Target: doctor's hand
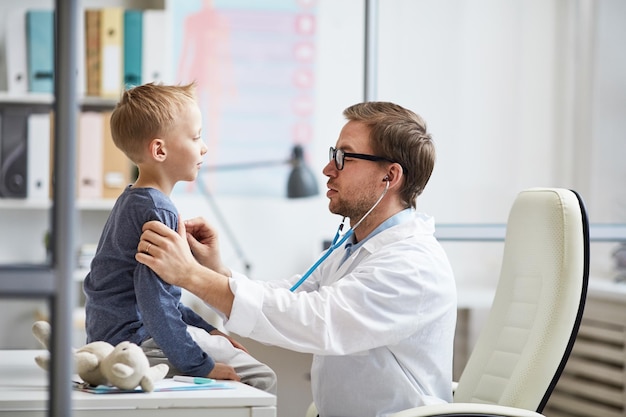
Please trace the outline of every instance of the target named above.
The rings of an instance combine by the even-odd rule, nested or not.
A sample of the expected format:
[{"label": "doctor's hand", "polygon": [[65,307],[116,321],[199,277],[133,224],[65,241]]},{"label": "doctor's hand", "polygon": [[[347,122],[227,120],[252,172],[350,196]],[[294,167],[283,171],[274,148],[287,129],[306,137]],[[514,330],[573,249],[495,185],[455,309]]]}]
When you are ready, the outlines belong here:
[{"label": "doctor's hand", "polygon": [[187,235],[187,239],[194,257],[203,265],[223,275],[228,276],[232,275],[230,269],[224,266],[221,259],[218,235],[216,231],[208,223],[204,218],[197,217],[184,222]]},{"label": "doctor's hand", "polygon": [[[197,243],[192,243],[197,250],[202,243],[196,238],[186,232],[185,224],[179,219],[178,232],[174,231],[162,223],[157,221],[146,222],[142,228],[142,233],[135,256],[136,260],[152,269],[163,280],[171,284],[179,286],[188,290],[213,307],[229,317],[234,303],[234,295],[231,290],[226,272],[230,275],[230,270],[224,269],[216,271],[200,264],[193,255],[188,240]],[[202,236],[197,231],[197,236]],[[203,259],[207,259],[206,255]]]},{"label": "doctor's hand", "polygon": [[219,329],[215,329],[210,332],[210,334],[224,337],[225,338],[230,342],[232,346],[238,349],[242,350],[247,353],[249,353],[247,349],[240,343],[236,340],[218,330]]},{"label": "doctor's hand", "polygon": [[189,277],[199,268],[203,268],[194,257],[187,241],[185,227],[182,221],[179,222],[179,231],[175,231],[158,221],[150,221],[143,225],[141,238],[135,256],[137,261],[149,267],[165,281],[171,284],[184,287]]}]

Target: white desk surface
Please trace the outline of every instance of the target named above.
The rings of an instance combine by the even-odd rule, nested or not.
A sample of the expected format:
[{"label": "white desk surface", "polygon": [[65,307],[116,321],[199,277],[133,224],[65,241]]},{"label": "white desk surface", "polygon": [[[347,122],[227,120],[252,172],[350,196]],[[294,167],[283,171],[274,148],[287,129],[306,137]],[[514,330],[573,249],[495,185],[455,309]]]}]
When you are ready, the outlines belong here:
[{"label": "white desk surface", "polygon": [[[211,416],[228,417],[235,416],[276,417],[276,400],[275,396],[241,383],[228,381],[234,388],[230,389],[118,394],[95,394],[77,391],[72,392],[72,405],[74,416],[173,416],[177,417],[198,416],[207,417]],[[33,358],[43,352],[39,350],[0,350],[0,416],[45,416],[48,405],[48,374],[37,366]]]},{"label": "white desk surface", "polygon": [[610,279],[603,279],[594,277],[590,277],[589,281],[588,292],[590,294],[598,295],[607,298],[618,301],[622,301],[626,299],[626,283],[621,282],[617,283]]}]

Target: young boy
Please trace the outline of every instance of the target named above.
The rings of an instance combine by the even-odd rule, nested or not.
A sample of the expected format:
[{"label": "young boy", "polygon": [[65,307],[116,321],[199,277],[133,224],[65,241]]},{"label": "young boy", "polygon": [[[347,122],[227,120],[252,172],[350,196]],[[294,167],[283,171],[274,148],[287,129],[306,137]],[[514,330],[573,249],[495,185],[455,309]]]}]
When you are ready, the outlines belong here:
[{"label": "young boy", "polygon": [[194,85],[169,86],[150,83],[127,90],[113,111],[110,122],[113,141],[140,170],[135,183],[128,186],[117,200],[105,225],[89,272],[84,281],[87,343],[100,340],[116,345],[122,341],[130,341],[143,347],[152,362],[166,362],[171,366],[170,374],[178,373],[193,376],[237,380],[273,393],[276,389],[276,377],[271,368],[257,361],[236,342],[228,338],[181,302],[181,288],[163,282],[151,269],[135,261],[135,254],[144,222],[158,220],[174,230],[178,228],[178,211],[169,197],[177,181],[193,181],[197,176],[207,149],[201,137],[201,114],[194,97]]}]

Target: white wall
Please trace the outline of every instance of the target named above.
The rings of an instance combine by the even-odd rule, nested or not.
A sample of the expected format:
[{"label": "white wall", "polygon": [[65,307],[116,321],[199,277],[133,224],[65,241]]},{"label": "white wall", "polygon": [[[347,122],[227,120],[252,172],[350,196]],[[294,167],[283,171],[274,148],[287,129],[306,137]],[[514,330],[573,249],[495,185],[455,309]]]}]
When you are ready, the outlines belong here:
[{"label": "white wall", "polygon": [[[217,196],[215,200],[252,265],[253,278],[267,280],[287,277],[297,273],[303,273],[317,259],[323,240],[333,236],[341,218],[328,212],[326,193],[326,179],[321,172],[328,159],[328,148],[335,144],[340,130],[344,123],[342,112],[345,107],[363,100],[363,27],[364,13],[363,2],[352,0],[319,0],[317,12],[317,29],[315,134],[313,145],[308,150],[312,169],[319,179],[320,196],[304,199],[270,199]],[[210,206],[200,198],[174,197],[184,217],[200,215],[210,220],[216,218]],[[223,258],[233,260],[235,269],[239,260],[223,230],[221,236],[224,247]],[[216,221],[218,229],[223,229],[223,225]]]},{"label": "white wall", "polygon": [[[380,99],[396,101],[422,114],[428,123],[438,149],[438,162],[430,184],[419,203],[420,207],[444,223],[504,223],[516,194],[522,189],[534,186],[563,186],[577,188],[560,172],[558,125],[561,109],[558,94],[560,61],[557,1],[527,1],[473,0],[469,1],[398,1],[392,6],[381,1],[380,54]],[[466,244],[446,244],[460,285],[480,285],[496,282],[502,248],[496,244]]]},{"label": "white wall", "polygon": [[[624,164],[619,163],[625,141],[619,140],[624,128],[624,58],[620,48],[626,38],[624,26],[626,5],[618,0],[585,1],[531,0],[396,0],[379,2],[379,22],[378,99],[394,101],[421,114],[428,123],[438,148],[438,161],[430,184],[418,203],[418,208],[435,216],[439,223],[504,223],[517,191],[534,186],[558,186],[577,189],[586,199],[592,222],[624,222],[624,193],[613,193],[619,185],[615,175],[624,176]],[[309,157],[320,181],[321,196],[303,201],[218,198],[218,203],[227,213],[227,219],[254,266],[253,276],[266,280],[304,271],[313,261],[321,239],[332,235],[340,218],[326,213],[325,179],[320,173],[327,159],[327,148],[334,144],[343,122],[342,109],[363,99],[363,60],[364,2],[360,0],[319,0],[318,5],[318,42],[315,140]],[[496,244],[446,244],[461,284],[492,284],[497,277],[501,247]],[[596,260],[596,270],[610,269],[610,244]],[[183,213],[211,215],[210,211],[182,202]]]}]

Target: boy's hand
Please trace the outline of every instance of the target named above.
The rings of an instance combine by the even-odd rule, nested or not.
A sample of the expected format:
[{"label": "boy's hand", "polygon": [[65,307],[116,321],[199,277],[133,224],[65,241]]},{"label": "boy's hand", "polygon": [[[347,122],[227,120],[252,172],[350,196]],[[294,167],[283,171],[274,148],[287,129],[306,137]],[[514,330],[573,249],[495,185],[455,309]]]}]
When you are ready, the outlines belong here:
[{"label": "boy's hand", "polygon": [[225,337],[235,348],[245,351],[243,352],[249,353],[245,347],[240,343],[234,339],[218,330],[219,329],[215,329],[210,332],[210,334]]}]

